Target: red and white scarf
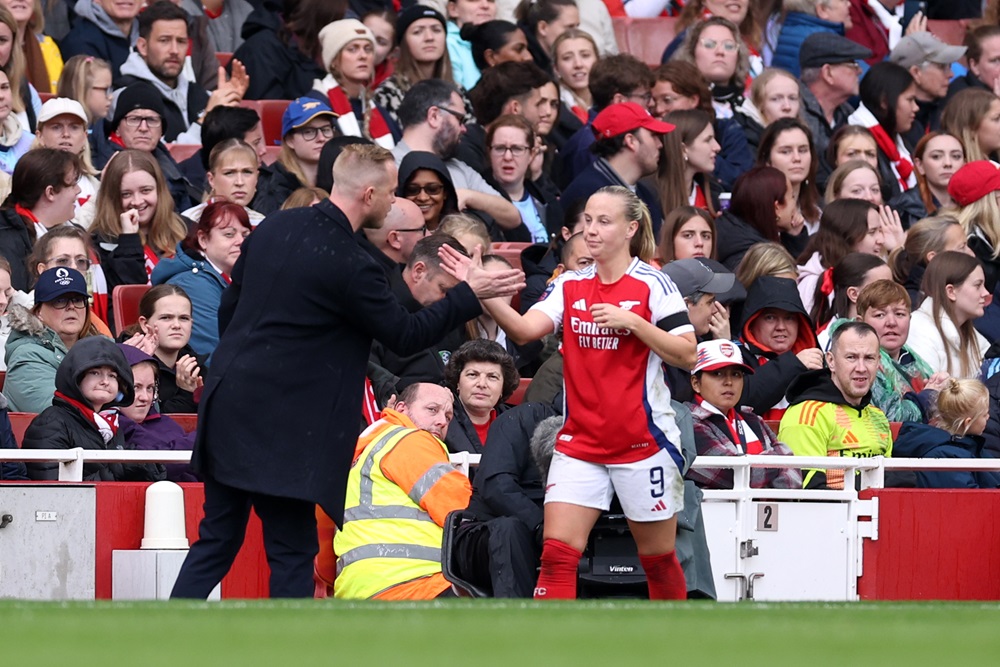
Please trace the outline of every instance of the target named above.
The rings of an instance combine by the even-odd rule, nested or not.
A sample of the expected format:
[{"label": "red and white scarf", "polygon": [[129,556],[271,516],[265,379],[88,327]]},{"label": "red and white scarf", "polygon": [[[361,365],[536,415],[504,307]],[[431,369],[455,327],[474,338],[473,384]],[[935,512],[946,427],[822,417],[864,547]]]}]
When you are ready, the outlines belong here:
[{"label": "red and white scarf", "polygon": [[876,141],[878,147],[890,160],[893,172],[902,190],[905,191],[916,186],[916,180],[910,154],[898,134],[895,139],[891,138],[872,113],[862,103],[856,111],[849,116],[848,124],[865,127],[871,131]]},{"label": "red and white scarf", "polygon": [[81,412],[88,421],[92,422],[101,435],[106,445],[113,438],[119,427],[118,414],[117,410],[112,409],[98,412],[94,410],[89,406],[68,396],[57,390],[55,396],[65,401]]},{"label": "red and white scarf", "polygon": [[[344,136],[364,137],[361,122],[355,113],[347,95],[333,76],[329,74],[322,81],[314,79],[314,89],[325,92],[327,96],[333,111],[338,114],[337,125]],[[393,149],[395,143],[385,119],[377,107],[369,101],[371,107],[369,125],[369,131],[374,142],[385,149]]]}]

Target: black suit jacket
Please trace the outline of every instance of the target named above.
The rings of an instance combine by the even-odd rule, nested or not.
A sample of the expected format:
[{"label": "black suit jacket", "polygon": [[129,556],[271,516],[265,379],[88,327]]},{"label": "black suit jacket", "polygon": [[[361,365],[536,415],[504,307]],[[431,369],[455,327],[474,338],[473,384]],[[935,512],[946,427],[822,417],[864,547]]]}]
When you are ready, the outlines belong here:
[{"label": "black suit jacket", "polygon": [[340,525],[342,520],[347,477],[355,447],[369,349],[374,338],[403,354],[420,350],[481,311],[473,291],[463,282],[451,290],[443,301],[410,314],[394,299],[383,272],[358,244],[345,214],[328,200],[311,207],[277,212],[265,219],[244,244],[219,310],[220,342],[214,354],[199,407],[199,426],[194,458],[196,469],[227,485],[247,491],[317,503]]}]

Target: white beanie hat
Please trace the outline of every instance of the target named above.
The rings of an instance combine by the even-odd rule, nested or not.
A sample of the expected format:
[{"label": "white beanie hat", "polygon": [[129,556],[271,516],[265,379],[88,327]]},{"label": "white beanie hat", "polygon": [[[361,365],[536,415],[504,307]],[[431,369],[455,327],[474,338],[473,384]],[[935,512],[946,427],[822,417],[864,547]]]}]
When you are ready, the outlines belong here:
[{"label": "white beanie hat", "polygon": [[319,33],[319,37],[322,47],[322,55],[324,67],[328,69],[332,61],[349,42],[358,39],[366,39],[375,47],[375,38],[370,29],[357,19],[343,19],[326,25]]}]

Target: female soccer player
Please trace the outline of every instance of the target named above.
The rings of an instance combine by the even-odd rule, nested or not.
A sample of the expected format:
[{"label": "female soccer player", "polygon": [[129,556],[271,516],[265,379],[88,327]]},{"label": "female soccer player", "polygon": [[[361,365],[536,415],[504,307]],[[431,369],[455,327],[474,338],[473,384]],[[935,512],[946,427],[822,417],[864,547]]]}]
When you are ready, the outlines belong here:
[{"label": "female soccer player", "polygon": [[[629,189],[613,186],[603,188],[589,198],[585,211],[584,239],[596,263],[582,271],[565,273],[555,280],[544,297],[523,316],[501,300],[486,301],[485,308],[516,343],[539,339],[562,327],[567,419],[559,435],[547,480],[541,574],[534,594],[538,598],[575,598],[578,563],[591,529],[616,492],[627,517],[648,580],[651,599],[685,599],[687,586],[675,552],[676,514],[684,505],[680,438],[663,375],[662,362],[688,370],[694,365],[696,342],[684,302],[675,285],[665,276],[637,258],[652,255],[654,242],[648,210]],[[461,262],[457,253],[448,253],[444,263],[455,271]]]}]

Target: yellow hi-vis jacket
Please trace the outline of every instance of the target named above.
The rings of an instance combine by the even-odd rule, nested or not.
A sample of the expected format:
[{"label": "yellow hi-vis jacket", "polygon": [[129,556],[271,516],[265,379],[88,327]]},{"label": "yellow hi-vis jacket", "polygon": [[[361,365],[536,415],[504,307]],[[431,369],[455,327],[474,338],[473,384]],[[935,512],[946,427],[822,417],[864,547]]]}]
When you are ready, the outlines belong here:
[{"label": "yellow hi-vis jacket", "polygon": [[[466,507],[468,500],[468,480],[449,463],[446,446],[428,432],[417,429],[404,416],[387,410],[366,434],[370,439],[353,464],[349,474],[343,527],[335,536],[334,545],[338,558],[334,597],[352,599],[370,598],[401,584],[436,575],[440,578],[443,531],[437,520],[423,508],[435,484],[447,476],[459,476],[462,482],[458,496],[448,503],[452,507],[430,509],[437,515],[441,511]],[[428,444],[436,452],[432,458],[416,456],[421,469],[408,476],[415,480],[408,490],[387,476],[381,463],[407,438],[417,439],[426,455]]]}]

